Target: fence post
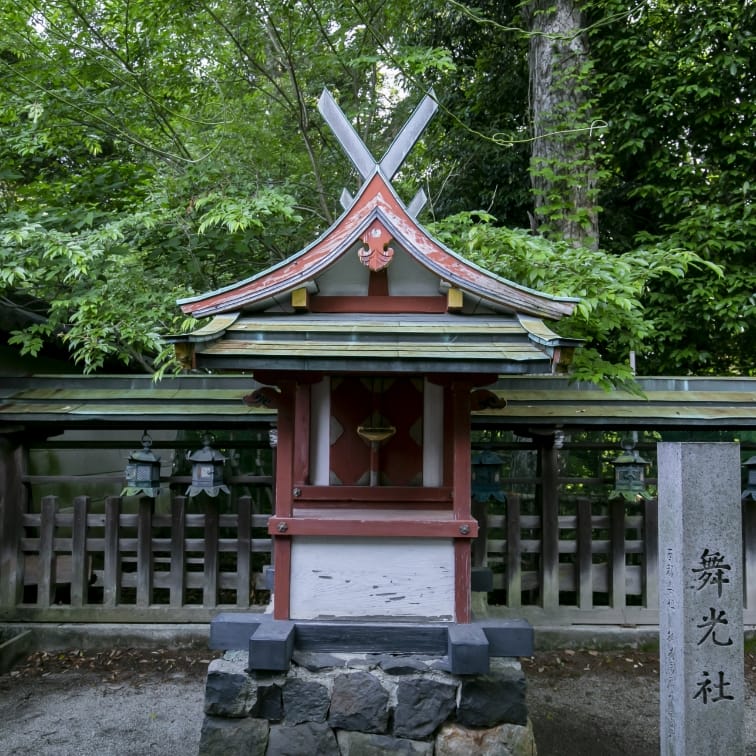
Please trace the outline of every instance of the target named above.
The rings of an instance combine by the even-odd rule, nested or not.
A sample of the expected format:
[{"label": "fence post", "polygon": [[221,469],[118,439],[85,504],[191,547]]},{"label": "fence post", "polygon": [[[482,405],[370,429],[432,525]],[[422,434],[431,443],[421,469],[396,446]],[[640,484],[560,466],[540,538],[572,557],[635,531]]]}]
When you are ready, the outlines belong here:
[{"label": "fence post", "polygon": [[242,496],[238,502],[237,539],[237,606],[244,609],[250,605],[251,553],[251,517],[252,505],[250,496]]},{"label": "fence post", "polygon": [[87,568],[88,563],[87,554],[87,521],[90,499],[86,495],[74,498],[74,506],[71,545],[71,607],[82,607],[86,601],[88,593],[89,572]]},{"label": "fence post", "polygon": [[579,608],[585,610],[593,608],[593,577],[592,538],[593,534],[592,505],[590,499],[581,498],[577,500],[576,512],[577,516],[577,549],[576,570],[577,602]]},{"label": "fence post", "polygon": [[472,541],[471,548],[471,563],[473,568],[478,567],[484,567],[487,565],[488,549],[488,515],[489,507],[492,506],[491,500],[481,501],[473,500],[471,507],[472,517],[478,522],[479,528],[478,536]]},{"label": "fence post", "polygon": [[558,608],[559,602],[559,550],[558,473],[558,451],[552,447],[546,448],[542,446],[539,450],[539,458],[541,462],[541,558],[540,563],[541,603],[544,609]]},{"label": "fence post", "polygon": [[521,502],[518,494],[509,494],[507,498],[506,511],[506,536],[507,540],[506,573],[507,606],[511,608],[520,608],[522,600],[521,521]]},{"label": "fence post", "polygon": [[105,528],[103,578],[103,602],[105,607],[114,607],[120,603],[121,583],[120,536],[120,517],[122,501],[121,497],[107,497],[105,504]]},{"label": "fence post", "polygon": [[610,581],[609,586],[611,607],[624,609],[626,605],[626,568],[625,503],[624,499],[616,499],[609,502],[610,520]]},{"label": "fence post", "polygon": [[21,515],[25,496],[21,480],[19,460],[22,449],[15,440],[4,435],[0,440],[0,607],[13,607],[21,600],[23,589],[23,574],[20,556],[20,539],[22,535]]},{"label": "fence post", "polygon": [[185,530],[186,504],[186,496],[177,496],[172,498],[171,515],[171,559],[170,596],[169,600],[172,607],[179,607],[183,606],[185,599],[186,571]]},{"label": "fence post", "polygon": [[54,542],[56,513],[58,509],[58,498],[54,496],[46,496],[42,498],[41,505],[39,537],[39,571],[37,593],[37,605],[46,609],[54,603],[56,580],[56,566]]},{"label": "fence post", "polygon": [[644,524],[643,528],[644,554],[642,581],[643,605],[649,609],[657,610],[659,606],[659,551],[658,536],[659,522],[658,499],[654,498],[644,501]]},{"label": "fence post", "polygon": [[218,557],[219,519],[218,506],[216,501],[208,502],[206,507],[204,537],[205,548],[204,555],[204,573],[203,604],[204,608],[212,608],[218,605]]},{"label": "fence post", "polygon": [[139,500],[138,511],[137,546],[137,572],[136,605],[140,607],[147,607],[151,604],[153,589],[153,562],[152,539],[152,526],[154,499],[144,497]]}]

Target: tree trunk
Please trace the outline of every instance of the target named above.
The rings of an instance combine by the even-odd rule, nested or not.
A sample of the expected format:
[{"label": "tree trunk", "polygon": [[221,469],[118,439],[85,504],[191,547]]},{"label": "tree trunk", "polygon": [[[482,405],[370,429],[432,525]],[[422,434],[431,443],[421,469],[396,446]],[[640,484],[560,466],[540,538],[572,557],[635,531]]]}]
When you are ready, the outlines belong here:
[{"label": "tree trunk", "polygon": [[525,19],[531,33],[529,55],[530,89],[533,142],[530,171],[535,203],[535,217],[538,230],[548,236],[564,238],[577,246],[598,247],[598,231],[596,197],[597,175],[594,148],[596,136],[593,132],[589,83],[590,60],[582,13],[574,0],[531,0],[525,8]]}]

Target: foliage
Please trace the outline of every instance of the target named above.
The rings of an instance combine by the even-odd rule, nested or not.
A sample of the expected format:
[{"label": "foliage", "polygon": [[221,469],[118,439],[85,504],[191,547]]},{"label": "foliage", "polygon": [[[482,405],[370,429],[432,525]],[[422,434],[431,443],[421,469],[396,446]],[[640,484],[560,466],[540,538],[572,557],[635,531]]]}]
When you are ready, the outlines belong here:
[{"label": "foliage", "polygon": [[20,349],[35,355],[57,342],[85,369],[169,369],[159,336],[184,327],[174,299],[228,284],[290,255],[332,222],[341,186],[357,184],[338,146],[315,113],[317,97],[327,85],[374,155],[381,156],[427,86],[435,85],[441,110],[396,180],[403,197],[425,183],[434,219],[464,211],[437,226],[454,248],[507,277],[529,286],[585,298],[564,331],[589,340],[576,368],[578,377],[617,381],[628,377],[627,353],[636,351],[642,372],[754,373],[756,280],[751,259],[756,222],[752,209],[754,90],[754,3],[729,0],[714,4],[665,0],[638,5],[617,0],[582,2],[591,57],[571,76],[586,106],[553,127],[606,123],[592,138],[582,175],[600,178],[598,199],[592,186],[580,204],[567,197],[577,182],[567,159],[530,167],[555,188],[540,212],[552,218],[593,218],[599,206],[602,250],[588,251],[499,226],[527,227],[536,211],[527,168],[533,133],[529,114],[528,47],[536,26],[527,12],[575,8],[573,0],[478,3],[475,10],[460,2],[269,0],[259,3],[145,0],[18,2],[0,8],[0,322]]},{"label": "foliage", "polygon": [[756,237],[756,216],[753,212],[752,182],[756,169],[752,129],[756,118],[756,58],[753,36],[756,25],[756,5],[733,0],[712,4],[662,1],[628,8],[626,2],[592,3],[594,20],[602,21],[591,34],[598,75],[597,98],[609,126],[605,134],[608,175],[603,188],[602,242],[608,248],[618,252],[651,244],[663,249],[687,248],[721,267],[725,275],[716,277],[706,267],[685,278],[654,280],[645,297],[646,308],[657,326],[655,336],[639,352],[641,368],[648,373],[753,373],[756,344],[756,275],[753,264],[753,242]]},{"label": "foliage", "polygon": [[[349,103],[361,102],[359,117],[376,138],[383,132],[379,103],[369,97],[380,85],[381,56],[366,57],[376,49],[358,14],[336,26],[329,21],[336,7],[325,3],[311,9],[280,2],[250,8],[242,4],[168,3],[133,0],[103,4],[84,0],[56,0],[40,7],[30,1],[5,6],[0,13],[0,304],[13,327],[11,342],[30,354],[38,354],[45,344],[62,341],[74,361],[90,372],[119,363],[149,370],[167,362],[158,337],[183,325],[174,299],[230,283],[292,253],[332,219],[331,203],[343,178],[334,170],[333,147],[310,120],[321,88],[326,81]],[[372,25],[397,21],[379,6],[362,5],[360,14],[369,12]],[[415,66],[442,65],[442,55],[423,62],[415,51]]]},{"label": "foliage", "polygon": [[576,353],[573,375],[575,379],[593,381],[605,387],[620,384],[632,388],[633,374],[628,360],[629,354],[655,338],[658,326],[644,309],[643,298],[648,287],[658,281],[682,279],[691,268],[708,269],[716,276],[718,269],[694,253],[682,249],[674,250],[659,246],[634,250],[620,256],[601,250],[580,248],[567,241],[554,242],[522,230],[497,226],[492,216],[484,213],[461,213],[432,225],[432,230],[439,238],[477,264],[505,278],[547,293],[581,297],[573,315],[560,322],[558,329],[562,335],[584,339],[587,345]]},{"label": "foliage", "polygon": [[418,22],[410,33],[416,42],[446,49],[453,68],[427,70],[416,87],[433,86],[440,103],[439,113],[430,124],[426,138],[427,151],[434,159],[430,170],[420,168],[430,200],[430,213],[434,219],[474,209],[487,210],[505,225],[527,226],[532,208],[528,174],[530,149],[527,101],[528,93],[528,75],[527,34],[512,32],[512,24],[518,22],[517,3],[492,0],[476,3],[476,11],[454,3],[440,5],[433,0],[417,5]]}]

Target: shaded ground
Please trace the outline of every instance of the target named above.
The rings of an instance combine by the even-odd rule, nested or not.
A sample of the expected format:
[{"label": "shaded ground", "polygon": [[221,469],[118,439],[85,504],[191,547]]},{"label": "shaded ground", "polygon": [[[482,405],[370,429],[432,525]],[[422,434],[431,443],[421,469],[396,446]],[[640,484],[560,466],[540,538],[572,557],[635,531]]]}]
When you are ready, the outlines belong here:
[{"label": "shaded ground", "polygon": [[[207,665],[213,654],[205,650],[116,650],[105,652],[34,653],[0,678],[0,749],[5,756],[139,756],[154,754],[183,756],[196,753],[202,719],[203,689]],[[651,652],[562,651],[541,653],[522,662],[528,682],[528,700],[540,756],[609,756],[658,754],[658,656]],[[747,754],[756,754],[756,655],[748,652],[745,662],[749,696],[746,706]]]},{"label": "shaded ground", "polygon": [[658,654],[626,651],[617,652],[569,651],[540,653],[531,660],[522,660],[528,684],[528,703],[540,756],[619,756],[626,753],[641,756],[659,753],[659,697]]},{"label": "shaded ground", "polygon": [[[534,729],[539,756],[654,756],[659,753],[659,660],[657,652],[615,651],[611,652],[562,650],[555,652],[541,652],[531,659],[522,660],[528,683],[528,705]],[[746,700],[745,704],[746,756],[756,756],[756,654],[748,652],[745,656]]]}]

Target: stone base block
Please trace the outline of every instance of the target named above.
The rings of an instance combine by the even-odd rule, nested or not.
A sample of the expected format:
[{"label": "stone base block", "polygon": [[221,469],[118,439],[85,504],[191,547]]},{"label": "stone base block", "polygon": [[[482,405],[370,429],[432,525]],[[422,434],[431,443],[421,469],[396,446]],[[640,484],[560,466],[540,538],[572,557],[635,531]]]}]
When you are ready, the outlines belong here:
[{"label": "stone base block", "polygon": [[460,674],[486,674],[489,670],[489,643],[481,626],[470,624],[450,626],[448,632],[448,654],[451,673]]},{"label": "stone base block", "polygon": [[527,717],[524,676],[519,661],[513,658],[490,658],[490,670],[482,675],[450,673],[448,663],[435,656],[418,654],[328,653],[294,651],[290,669],[280,672],[248,671],[245,652],[227,652],[223,659],[213,661],[208,671],[204,721],[199,750],[200,756],[241,753],[262,756],[371,756],[381,754],[436,756],[507,754],[534,756],[535,748]]},{"label": "stone base block", "polygon": [[444,726],[439,733],[435,743],[435,756],[461,756],[471,754],[478,756],[536,756],[537,752],[532,726],[529,720],[525,726],[506,724],[486,729],[469,729],[457,724],[449,724]]},{"label": "stone base block", "polygon": [[454,672],[460,674],[475,674],[487,671],[482,657],[485,648],[486,657],[524,657],[533,655],[534,636],[532,627],[527,621],[483,618],[468,624],[332,620],[275,620],[269,613],[221,613],[211,621],[210,648],[228,650],[249,649],[249,670],[285,671],[288,659],[295,651],[314,652],[379,653],[399,655],[424,654],[448,657]]},{"label": "stone base block", "polygon": [[249,669],[275,671],[284,671],[288,669],[294,646],[295,624],[289,621],[280,621],[276,622],[262,622],[251,636],[249,642]]},{"label": "stone base block", "polygon": [[237,754],[247,756],[265,756],[268,743],[269,731],[269,724],[267,720],[256,719],[248,717],[243,719],[228,719],[206,715],[201,730],[199,752],[200,756],[231,756]]}]

